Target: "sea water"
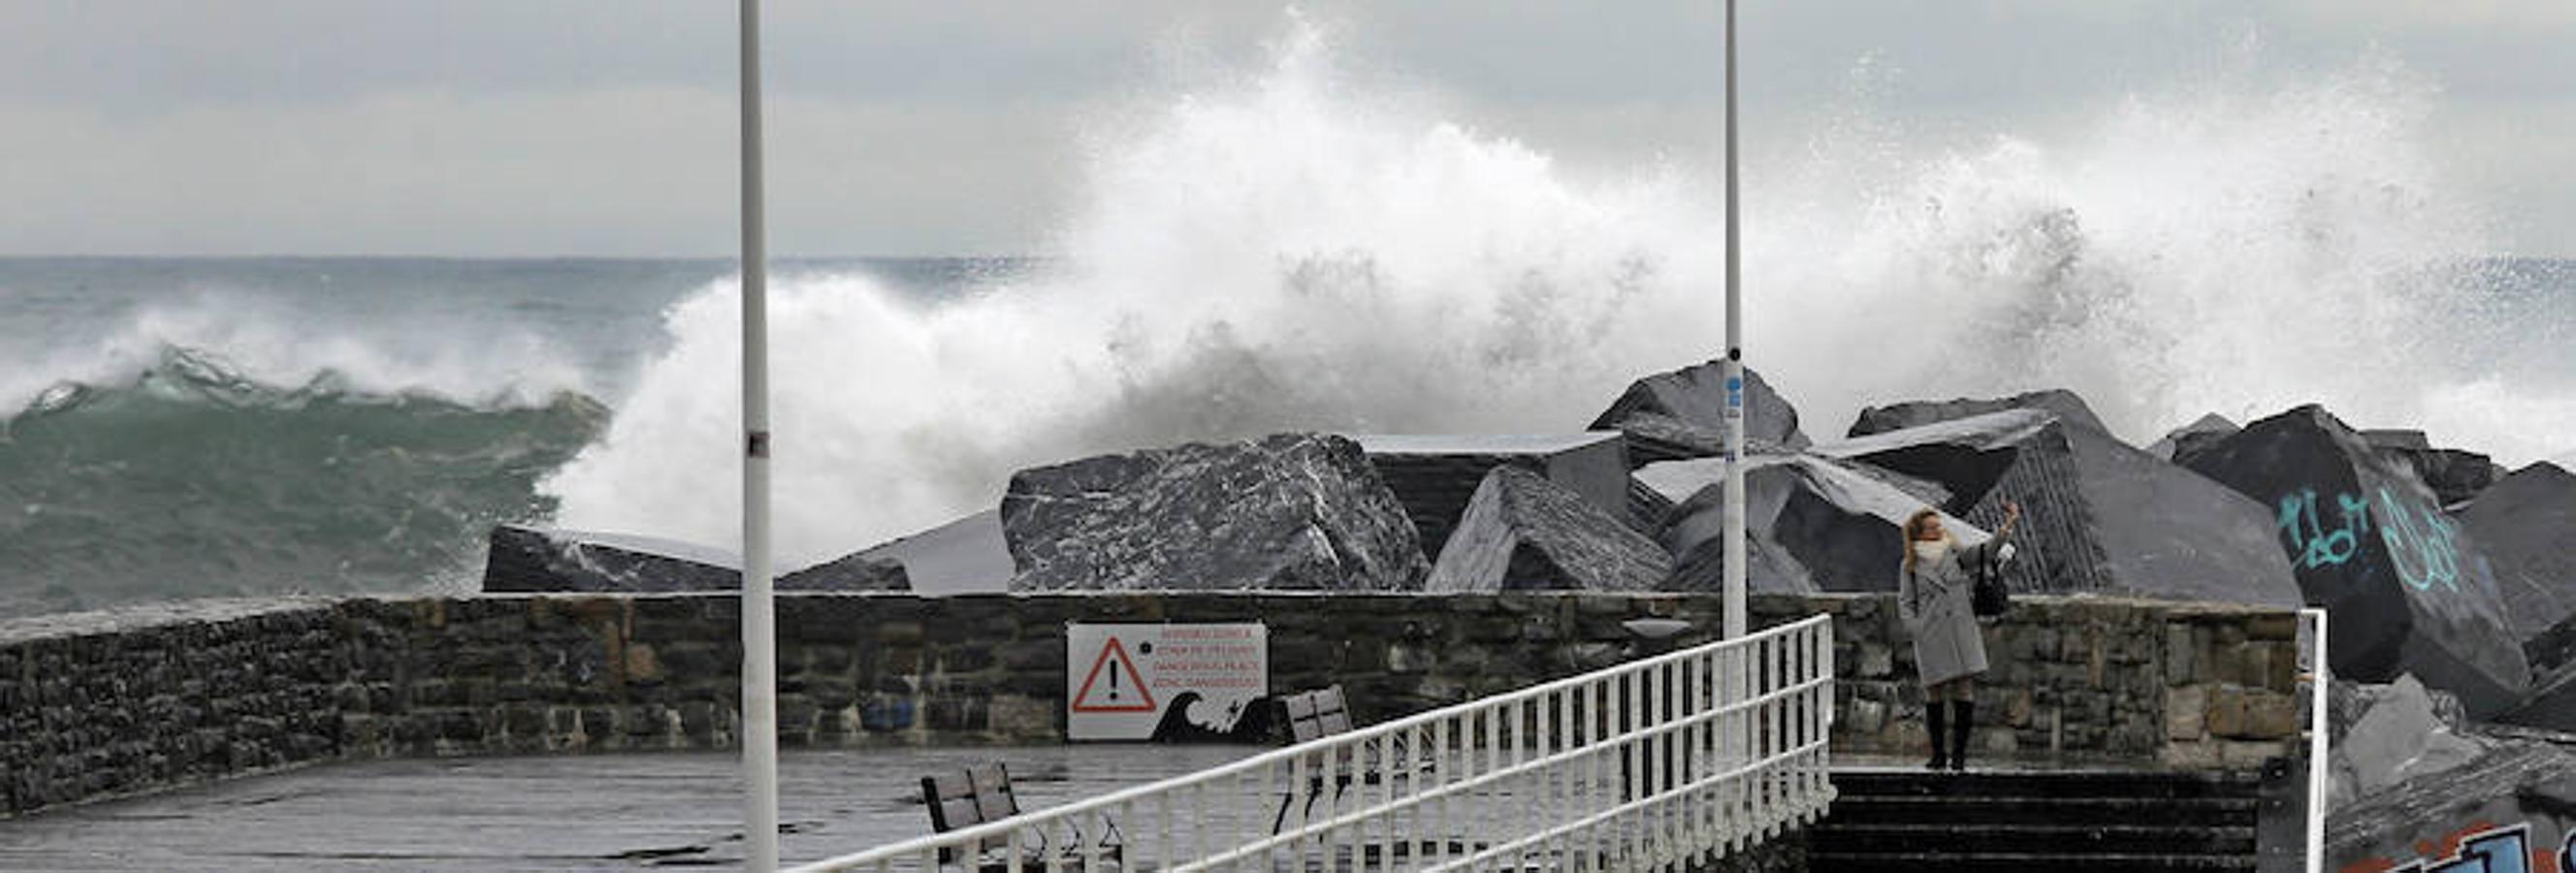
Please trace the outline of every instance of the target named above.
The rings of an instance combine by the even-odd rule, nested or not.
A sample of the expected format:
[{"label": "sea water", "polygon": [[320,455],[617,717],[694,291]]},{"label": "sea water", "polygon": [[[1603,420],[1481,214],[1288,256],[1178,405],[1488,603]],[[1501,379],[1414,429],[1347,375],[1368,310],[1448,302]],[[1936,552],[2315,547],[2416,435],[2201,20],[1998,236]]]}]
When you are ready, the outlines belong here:
[{"label": "sea water", "polygon": [[[1717,357],[1723,335],[1721,191],[1706,161],[1586,168],[1350,79],[1318,37],[1299,34],[1254,75],[1171,99],[1096,131],[1067,214],[1037,257],[780,261],[770,282],[780,567],[791,570],[993,506],[1012,471],[1100,452],[1281,431],[1519,433],[1581,430],[1635,377]],[[2496,218],[2453,183],[2428,131],[2431,90],[2399,70],[2365,65],[2284,84],[2201,85],[2112,102],[2090,121],[2043,137],[2004,130],[1973,146],[1918,147],[1890,124],[1825,122],[1802,151],[1746,166],[1747,359],[1796,405],[1810,434],[1836,437],[1866,404],[2071,387],[2134,444],[2213,411],[2242,422],[2317,401],[2358,427],[2408,427],[2514,466],[2576,454],[2576,262],[2499,253]],[[176,259],[0,258],[0,617],[190,596],[471,588],[490,524],[521,521],[732,546],[739,541],[739,292],[732,263],[713,260]]]}]

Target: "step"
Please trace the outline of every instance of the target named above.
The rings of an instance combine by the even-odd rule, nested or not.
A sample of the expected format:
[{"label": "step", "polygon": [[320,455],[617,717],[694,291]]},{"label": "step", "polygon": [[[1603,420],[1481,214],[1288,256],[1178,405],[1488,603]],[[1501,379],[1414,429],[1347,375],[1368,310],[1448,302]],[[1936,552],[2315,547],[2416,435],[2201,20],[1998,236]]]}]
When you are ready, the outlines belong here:
[{"label": "step", "polygon": [[2252,776],[2222,773],[2130,771],[2064,771],[2054,772],[2010,771],[1939,773],[1919,769],[1835,771],[1830,778],[1841,795],[1892,795],[2168,798],[2227,798],[2256,796],[2261,784]]},{"label": "step", "polygon": [[1808,856],[1811,873],[1938,873],[1955,870],[1964,873],[2028,873],[2032,871],[2078,871],[2082,873],[2168,873],[2172,871],[2252,871],[2258,868],[2253,854],[2231,857],[2142,854],[2020,853],[1997,852],[1966,855],[1919,853],[1908,855],[1872,855],[1843,853],[1819,843],[1812,844]]},{"label": "step", "polygon": [[1854,795],[1846,789],[1831,805],[1826,822],[1837,824],[2005,824],[2018,823],[2251,826],[2257,817],[2259,801],[2251,798],[2179,798],[2006,797],[1925,795]]},{"label": "step", "polygon": [[2017,823],[1962,828],[1955,823],[1855,824],[1828,820],[1810,830],[1815,845],[1832,847],[1838,853],[1855,854],[1978,853],[2003,846],[2022,852],[2196,855],[2241,855],[2257,851],[2254,826],[2211,827],[2196,825]]}]

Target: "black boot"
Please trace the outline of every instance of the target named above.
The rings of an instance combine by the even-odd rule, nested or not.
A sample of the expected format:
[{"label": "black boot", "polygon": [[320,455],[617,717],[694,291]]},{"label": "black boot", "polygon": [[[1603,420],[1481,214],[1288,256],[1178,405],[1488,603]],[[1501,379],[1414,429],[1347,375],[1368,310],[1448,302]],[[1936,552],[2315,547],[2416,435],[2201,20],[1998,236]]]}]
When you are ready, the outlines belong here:
[{"label": "black boot", "polygon": [[1946,720],[1948,705],[1946,701],[1933,700],[1926,702],[1925,707],[1928,731],[1932,753],[1930,760],[1926,763],[1926,769],[1938,771],[1945,768],[1949,759],[1945,756],[1946,730]]},{"label": "black boot", "polygon": [[1964,771],[1967,747],[1974,722],[1974,703],[1970,700],[1960,700],[1952,703],[1956,709],[1947,765],[1951,771]]}]

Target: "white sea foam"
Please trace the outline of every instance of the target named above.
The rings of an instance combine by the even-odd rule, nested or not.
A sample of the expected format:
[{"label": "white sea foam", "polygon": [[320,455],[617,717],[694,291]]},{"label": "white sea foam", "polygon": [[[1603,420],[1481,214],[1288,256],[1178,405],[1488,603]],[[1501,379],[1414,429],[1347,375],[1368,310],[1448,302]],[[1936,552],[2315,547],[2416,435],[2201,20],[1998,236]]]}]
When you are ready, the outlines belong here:
[{"label": "white sea foam", "polygon": [[[940,307],[915,307],[864,275],[783,276],[772,286],[780,555],[792,567],[991,506],[1012,470],[1102,451],[1292,429],[1398,432],[1557,432],[1582,428],[1631,378],[1716,356],[1722,332],[1719,190],[1700,165],[1573,173],[1533,146],[1485,134],[1340,73],[1323,38],[1300,25],[1257,76],[1179,94],[1094,135],[1081,205],[1060,229],[1056,273]],[[2114,428],[2138,443],[2211,410],[2245,421],[2313,400],[2364,426],[2410,426],[2516,464],[2562,448],[2576,421],[2576,386],[2538,381],[2483,362],[2462,256],[2490,251],[2477,204],[2463,201],[2426,144],[2431,91],[2400,68],[2369,62],[2289,84],[2223,83],[2130,97],[2067,136],[2001,132],[1979,149],[1923,153],[1886,122],[1821,129],[1806,165],[1747,166],[1748,355],[1822,433],[1838,433],[1863,403],[2064,387],[2083,393]],[[606,438],[547,482],[567,525],[738,544],[736,288],[720,282],[667,313],[675,347],[645,370]]]},{"label": "white sea foam", "polygon": [[286,390],[317,384],[355,394],[426,394],[461,403],[492,408],[541,405],[560,392],[593,393],[593,378],[534,330],[496,320],[471,325],[422,323],[409,318],[373,322],[344,318],[323,319],[294,309],[291,299],[269,294],[208,289],[145,304],[78,342],[60,342],[0,378],[0,409],[13,414],[70,383],[119,387],[154,369],[170,365],[174,351],[221,371],[221,375]]}]

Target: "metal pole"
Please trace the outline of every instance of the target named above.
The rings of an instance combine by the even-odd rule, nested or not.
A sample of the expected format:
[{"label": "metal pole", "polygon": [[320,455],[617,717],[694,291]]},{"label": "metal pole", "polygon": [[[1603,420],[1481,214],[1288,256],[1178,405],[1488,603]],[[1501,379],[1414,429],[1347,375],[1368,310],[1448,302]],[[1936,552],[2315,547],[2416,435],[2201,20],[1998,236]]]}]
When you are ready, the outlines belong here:
[{"label": "metal pole", "polygon": [[770,486],[770,443],[768,397],[764,201],[758,0],[740,0],[742,302],[744,463],[743,495],[744,527],[741,607],[743,647],[741,718],[746,790],[746,838],[750,871],[778,870],[777,711],[775,692],[775,631],[771,573]]},{"label": "metal pole", "polygon": [[1726,0],[1725,44],[1725,218],[1726,356],[1722,369],[1726,393],[1724,462],[1725,474],[1724,489],[1723,636],[1731,640],[1748,634],[1745,580],[1747,561],[1744,470],[1746,393],[1742,358],[1739,203],[1738,186],[1736,1]]}]

